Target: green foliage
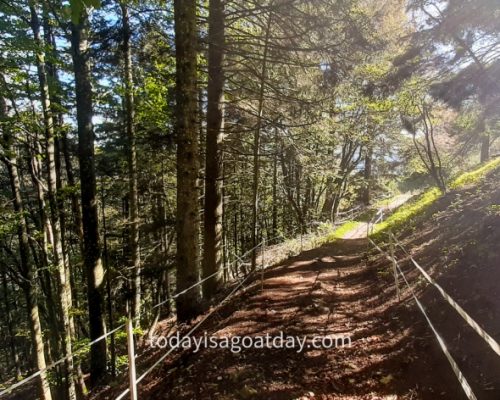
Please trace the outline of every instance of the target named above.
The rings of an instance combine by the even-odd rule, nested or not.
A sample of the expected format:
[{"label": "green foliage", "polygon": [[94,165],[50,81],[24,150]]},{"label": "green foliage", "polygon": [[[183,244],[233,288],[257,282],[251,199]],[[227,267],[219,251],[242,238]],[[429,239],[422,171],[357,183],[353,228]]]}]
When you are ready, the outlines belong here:
[{"label": "green foliage", "polygon": [[481,167],[473,171],[463,174],[454,180],[449,186],[452,189],[458,189],[468,185],[474,184],[480,182],[490,172],[500,167],[500,158],[497,158],[485,164]]}]

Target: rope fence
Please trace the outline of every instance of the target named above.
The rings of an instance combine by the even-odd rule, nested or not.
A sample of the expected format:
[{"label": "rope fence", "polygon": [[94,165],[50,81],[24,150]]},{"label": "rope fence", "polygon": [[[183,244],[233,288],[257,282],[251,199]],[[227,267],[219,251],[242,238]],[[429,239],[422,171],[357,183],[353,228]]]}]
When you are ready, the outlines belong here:
[{"label": "rope fence", "polygon": [[[452,307],[474,330],[491,348],[496,354],[500,355],[500,345],[435,281],[420,265],[403,246],[391,231],[388,233],[389,239],[389,253],[383,249],[378,245],[367,235],[368,240],[378,252],[382,254],[386,259],[392,263],[394,269],[396,290],[399,298],[398,274],[402,277],[418,307],[434,335],[440,347],[448,361],[462,388],[465,394],[469,400],[478,400],[473,392],[471,387],[458,365],[452,356],[443,339],[430,319],[424,307],[417,297],[407,278],[394,254],[394,247],[397,246],[407,255],[412,263],[431,285],[436,288],[441,295]],[[373,232],[373,225],[383,220],[382,213],[378,214],[368,223],[367,232]]]}]

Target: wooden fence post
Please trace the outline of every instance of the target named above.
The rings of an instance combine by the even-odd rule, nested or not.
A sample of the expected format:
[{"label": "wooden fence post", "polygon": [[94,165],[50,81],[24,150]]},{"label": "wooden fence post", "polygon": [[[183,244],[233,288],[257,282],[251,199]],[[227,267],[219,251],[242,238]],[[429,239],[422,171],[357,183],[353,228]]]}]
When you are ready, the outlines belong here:
[{"label": "wooden fence post", "polygon": [[128,358],[129,367],[128,367],[130,398],[132,400],[138,400],[136,378],[135,352],[134,344],[134,340],[133,323],[129,309],[126,325],[127,340]]},{"label": "wooden fence post", "polygon": [[263,291],[264,281],[264,277],[265,259],[265,252],[266,240],[264,239],[262,243],[262,247],[261,252],[262,256],[261,265],[261,291]]},{"label": "wooden fence post", "polygon": [[397,266],[396,261],[394,255],[395,251],[394,250],[394,238],[392,232],[393,231],[389,231],[389,236],[390,252],[390,256],[392,264],[395,283],[395,284],[398,300],[399,301],[401,300],[400,297],[399,283],[398,281]]}]

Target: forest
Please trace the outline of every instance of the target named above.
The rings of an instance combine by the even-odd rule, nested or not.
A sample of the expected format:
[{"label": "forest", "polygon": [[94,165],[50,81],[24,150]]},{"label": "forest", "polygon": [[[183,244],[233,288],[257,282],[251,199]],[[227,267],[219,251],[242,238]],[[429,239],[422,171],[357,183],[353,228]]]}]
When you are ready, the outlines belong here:
[{"label": "forest", "polygon": [[[72,400],[118,398],[122,389],[130,399],[461,399],[464,393],[412,392],[389,369],[368,392],[354,383],[368,378],[347,378],[326,388],[325,379],[311,383],[311,391],[280,381],[287,389],[271,392],[273,370],[240,385],[239,375],[227,384],[221,371],[214,375],[216,390],[208,384],[197,392],[181,388],[192,366],[200,381],[205,379],[205,366],[216,365],[220,371],[231,361],[217,361],[224,349],[199,350],[203,364],[187,356],[173,361],[161,352],[141,359],[151,337],[177,332],[190,334],[198,327],[213,332],[228,326],[241,304],[254,311],[260,308],[240,288],[252,284],[249,294],[276,290],[281,263],[300,257],[322,263],[345,250],[341,264],[356,256],[365,267],[379,271],[366,277],[367,284],[380,281],[397,292],[398,301],[412,303],[412,292],[394,255],[405,256],[392,232],[403,236],[415,251],[439,241],[447,263],[454,261],[453,251],[473,251],[467,265],[491,265],[490,281],[456,266],[464,281],[441,288],[453,297],[465,282],[484,282],[473,291],[489,298],[477,306],[457,305],[464,313],[493,315],[489,320],[467,321],[498,352],[485,369],[499,376],[498,350],[500,310],[498,289],[487,286],[500,275],[498,181],[500,145],[500,2],[489,0],[0,0],[0,399]],[[317,275],[303,304],[293,290],[283,291],[281,301],[297,302],[297,312],[319,313],[327,325],[338,326],[337,307],[313,298],[318,289],[326,299],[351,274],[333,266],[340,283],[330,286]],[[494,378],[476,398],[480,385],[472,379],[463,399],[500,399],[500,381]],[[437,249],[425,253],[434,287],[442,270]],[[477,235],[448,242],[438,235],[469,232],[469,217]],[[454,363],[436,351],[454,386],[461,388],[447,362]],[[278,312],[271,293],[263,306],[267,318]],[[426,299],[422,282],[412,275],[415,293]],[[375,250],[369,249],[370,242],[386,255],[385,272]],[[431,235],[409,241],[424,226]],[[282,316],[275,324],[283,330],[290,315]],[[154,371],[158,385],[141,373]],[[256,367],[265,369],[274,363],[260,360]],[[369,297],[359,297],[359,306],[367,306]],[[357,282],[346,284],[344,290],[355,290]],[[484,221],[472,213],[484,209]],[[307,315],[297,319],[308,325]]]}]

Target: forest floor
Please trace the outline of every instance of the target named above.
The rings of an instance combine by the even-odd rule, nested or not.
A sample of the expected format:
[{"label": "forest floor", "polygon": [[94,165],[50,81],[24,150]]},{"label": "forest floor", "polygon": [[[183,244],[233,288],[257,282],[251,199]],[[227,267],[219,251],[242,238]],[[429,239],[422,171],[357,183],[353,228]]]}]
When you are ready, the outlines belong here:
[{"label": "forest floor", "polygon": [[[219,337],[240,335],[290,335],[299,336],[350,335],[353,346],[321,350],[306,347],[302,353],[292,349],[244,349],[238,354],[226,349],[203,349],[197,353],[187,350],[175,351],[139,385],[140,399],[344,399],[368,400],[387,399],[442,399],[459,400],[466,399],[454,374],[408,290],[402,290],[401,302],[397,300],[393,278],[387,261],[372,250],[366,238],[342,239],[302,253],[266,270],[262,289],[258,277],[231,301],[220,308],[203,323],[195,336],[202,336],[204,332]],[[495,340],[500,340],[500,296],[498,286],[500,278],[500,190],[497,185],[500,175],[498,171],[477,188],[467,188],[446,194],[399,237],[419,262]],[[466,377],[479,400],[498,400],[500,396],[500,359],[433,289],[423,284],[418,273],[400,251],[397,255],[410,282],[416,284],[415,291]],[[166,350],[157,350],[139,362],[145,365],[152,363]],[[100,394],[98,398],[114,398],[119,387]],[[169,325],[166,321],[157,334],[169,334]]]}]

